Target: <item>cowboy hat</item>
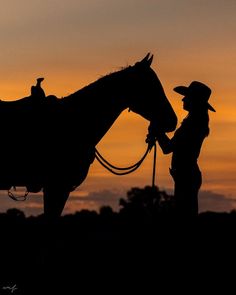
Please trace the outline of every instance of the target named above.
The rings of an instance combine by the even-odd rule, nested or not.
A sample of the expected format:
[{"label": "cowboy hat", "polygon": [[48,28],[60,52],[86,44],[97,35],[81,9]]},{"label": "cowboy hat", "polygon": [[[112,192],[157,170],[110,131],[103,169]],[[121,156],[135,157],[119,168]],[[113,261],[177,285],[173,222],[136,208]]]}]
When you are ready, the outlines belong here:
[{"label": "cowboy hat", "polygon": [[211,94],[211,90],[209,87],[202,83],[198,81],[193,81],[188,87],[186,86],[178,86],[173,89],[176,92],[180,94],[185,96],[187,95],[191,97],[191,98],[196,97],[199,99],[199,103],[201,103],[205,104],[207,108],[211,111],[216,112],[215,110],[208,102],[209,99]]}]

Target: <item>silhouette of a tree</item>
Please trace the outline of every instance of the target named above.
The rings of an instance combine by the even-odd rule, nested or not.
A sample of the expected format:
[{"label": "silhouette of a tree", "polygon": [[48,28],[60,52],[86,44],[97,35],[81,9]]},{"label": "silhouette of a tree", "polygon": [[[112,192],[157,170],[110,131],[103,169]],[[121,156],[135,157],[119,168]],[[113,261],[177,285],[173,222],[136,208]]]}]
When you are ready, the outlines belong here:
[{"label": "silhouette of a tree", "polygon": [[100,216],[110,217],[111,216],[114,214],[113,209],[109,206],[105,206],[105,205],[101,207],[99,211]]},{"label": "silhouette of a tree", "polygon": [[16,219],[16,218],[21,219],[25,219],[25,215],[24,212],[16,208],[11,208],[7,210],[6,214],[11,218]]},{"label": "silhouette of a tree", "polygon": [[160,190],[157,186],[153,187],[149,186],[145,186],[144,188],[140,188],[136,187],[133,188],[127,192],[127,199],[120,199],[119,203],[121,207],[120,212],[122,214],[129,215],[133,217],[142,218],[140,217],[146,218],[150,218],[152,219],[164,214],[171,213],[173,205],[172,196],[168,195],[165,191]]}]

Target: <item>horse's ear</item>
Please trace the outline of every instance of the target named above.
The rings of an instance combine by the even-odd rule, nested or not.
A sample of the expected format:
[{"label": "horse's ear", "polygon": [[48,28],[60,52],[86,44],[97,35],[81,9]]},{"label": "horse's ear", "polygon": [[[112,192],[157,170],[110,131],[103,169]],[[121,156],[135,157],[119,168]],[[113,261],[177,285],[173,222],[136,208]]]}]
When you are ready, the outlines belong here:
[{"label": "horse's ear", "polygon": [[153,60],[153,55],[150,56],[151,53],[148,53],[141,61],[136,64],[144,65],[150,67]]},{"label": "horse's ear", "polygon": [[148,61],[150,56],[150,51],[140,62],[140,63],[144,63]]},{"label": "horse's ear", "polygon": [[153,55],[151,55],[151,56],[147,61],[148,66],[150,67],[152,63],[153,59]]}]

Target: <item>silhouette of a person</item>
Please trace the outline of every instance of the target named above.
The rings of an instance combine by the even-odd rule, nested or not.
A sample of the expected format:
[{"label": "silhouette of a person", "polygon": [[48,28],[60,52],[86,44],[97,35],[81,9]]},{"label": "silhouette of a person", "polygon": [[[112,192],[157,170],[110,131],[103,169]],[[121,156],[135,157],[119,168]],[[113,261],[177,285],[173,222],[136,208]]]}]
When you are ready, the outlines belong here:
[{"label": "silhouette of a person", "polygon": [[165,133],[158,129],[158,125],[154,121],[150,123],[148,136],[146,141],[151,145],[157,140],[164,154],[172,153],[170,173],[173,178],[175,186],[174,189],[174,196],[176,212],[177,216],[182,217],[193,217],[198,215],[198,193],[202,183],[202,176],[197,162],[203,141],[209,134],[209,119],[208,110],[215,112],[215,109],[208,103],[211,93],[211,89],[203,83],[194,80],[188,87],[184,86],[179,86],[173,89],[179,94],[184,95],[183,100],[183,109],[187,111],[188,114],[179,128],[175,131],[174,136],[170,139]]},{"label": "silhouette of a person", "polygon": [[45,98],[46,96],[44,91],[41,86],[41,82],[45,79],[43,78],[38,78],[37,81],[36,85],[31,87],[31,96],[36,99],[40,100]]}]

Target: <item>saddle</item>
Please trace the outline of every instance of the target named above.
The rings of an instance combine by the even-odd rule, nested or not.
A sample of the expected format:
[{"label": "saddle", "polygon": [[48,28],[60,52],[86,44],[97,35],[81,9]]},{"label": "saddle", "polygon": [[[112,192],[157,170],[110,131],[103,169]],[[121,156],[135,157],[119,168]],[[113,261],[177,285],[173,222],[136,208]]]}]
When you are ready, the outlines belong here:
[{"label": "saddle", "polygon": [[[42,135],[50,119],[51,110],[57,107],[57,105],[60,100],[54,95],[50,95],[42,99],[30,96],[13,101],[6,101],[0,100],[0,123],[1,127],[0,138],[1,142],[0,149],[0,165],[1,169],[0,174],[0,190],[9,190],[15,187],[26,187],[27,192],[37,193],[43,188],[42,181],[34,181],[38,179],[38,175],[31,177],[30,171],[34,165],[38,165],[43,158],[41,141],[42,139]],[[26,156],[27,155],[32,154],[29,161]]]}]

